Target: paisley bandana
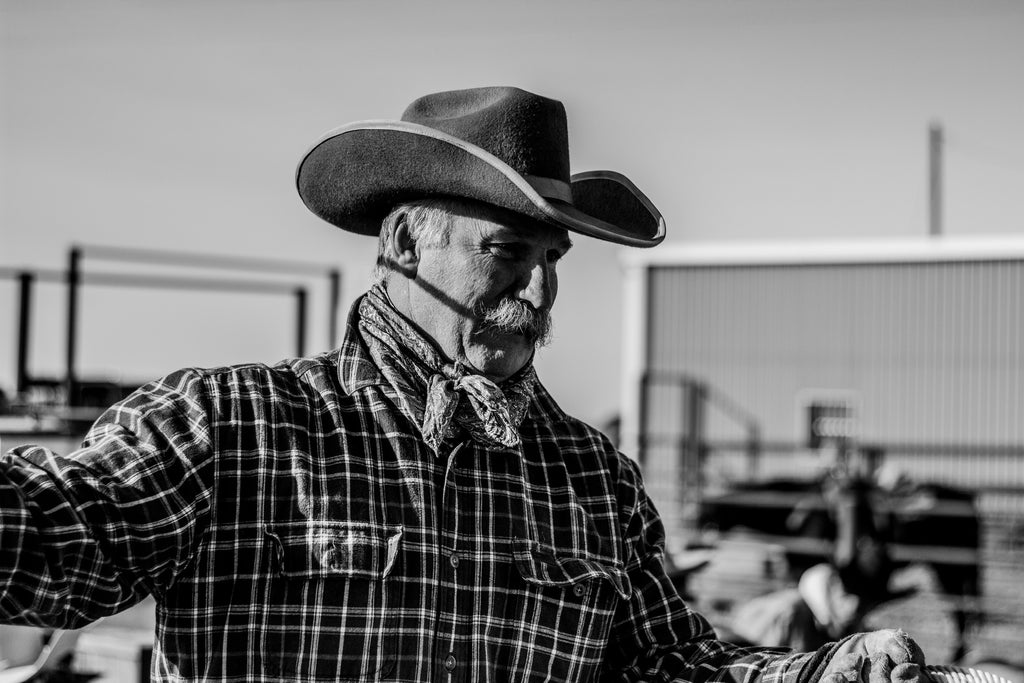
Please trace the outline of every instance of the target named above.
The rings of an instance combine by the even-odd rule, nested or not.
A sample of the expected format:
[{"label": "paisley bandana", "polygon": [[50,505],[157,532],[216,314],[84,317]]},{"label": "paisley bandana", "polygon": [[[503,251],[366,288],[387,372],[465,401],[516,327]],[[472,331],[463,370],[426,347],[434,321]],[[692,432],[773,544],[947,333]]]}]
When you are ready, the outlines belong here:
[{"label": "paisley bandana", "polygon": [[398,394],[405,411],[419,422],[424,441],[437,456],[445,439],[456,436],[461,427],[478,443],[514,447],[520,443],[518,429],[528,409],[538,379],[531,363],[499,385],[480,375],[470,373],[464,365],[446,360],[431,342],[397,311],[380,285],[374,285],[359,304],[359,331],[379,369]]}]

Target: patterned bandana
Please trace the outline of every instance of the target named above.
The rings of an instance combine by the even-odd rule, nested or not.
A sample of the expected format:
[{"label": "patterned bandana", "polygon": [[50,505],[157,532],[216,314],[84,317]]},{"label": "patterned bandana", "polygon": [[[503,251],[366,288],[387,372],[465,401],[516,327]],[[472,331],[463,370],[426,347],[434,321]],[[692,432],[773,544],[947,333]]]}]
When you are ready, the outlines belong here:
[{"label": "patterned bandana", "polygon": [[398,394],[406,412],[419,421],[423,439],[437,456],[445,439],[455,436],[460,426],[478,443],[515,447],[520,443],[518,429],[528,409],[537,380],[532,364],[528,364],[500,386],[480,375],[470,373],[461,363],[447,361],[430,342],[397,311],[380,285],[373,285],[359,304],[359,331],[379,369]]}]

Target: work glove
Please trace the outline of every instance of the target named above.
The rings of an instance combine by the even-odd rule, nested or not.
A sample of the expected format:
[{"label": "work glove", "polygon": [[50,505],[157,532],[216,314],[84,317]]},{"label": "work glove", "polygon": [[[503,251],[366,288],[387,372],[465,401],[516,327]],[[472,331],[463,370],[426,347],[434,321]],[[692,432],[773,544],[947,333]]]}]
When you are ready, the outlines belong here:
[{"label": "work glove", "polygon": [[903,630],[879,630],[871,632],[854,634],[836,643],[818,679],[823,683],[927,683],[931,680],[924,671],[924,655],[919,646]]}]

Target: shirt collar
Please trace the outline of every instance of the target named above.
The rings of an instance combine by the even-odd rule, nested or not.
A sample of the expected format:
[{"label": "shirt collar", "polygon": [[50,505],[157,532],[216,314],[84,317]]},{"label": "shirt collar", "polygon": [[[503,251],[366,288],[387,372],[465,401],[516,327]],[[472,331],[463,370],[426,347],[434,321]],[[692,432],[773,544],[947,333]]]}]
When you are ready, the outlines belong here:
[{"label": "shirt collar", "polygon": [[358,298],[352,305],[347,318],[344,338],[341,345],[337,351],[337,361],[340,382],[346,393],[350,394],[369,386],[387,385],[387,380],[376,366],[358,332],[358,310],[364,295]]},{"label": "shirt collar", "polygon": [[[359,307],[364,294],[353,303],[347,316],[344,339],[337,351],[337,362],[340,384],[349,395],[369,386],[389,386],[388,382],[374,362],[358,333]],[[530,407],[523,423],[533,420],[560,422],[569,418],[561,408],[538,379]]]}]

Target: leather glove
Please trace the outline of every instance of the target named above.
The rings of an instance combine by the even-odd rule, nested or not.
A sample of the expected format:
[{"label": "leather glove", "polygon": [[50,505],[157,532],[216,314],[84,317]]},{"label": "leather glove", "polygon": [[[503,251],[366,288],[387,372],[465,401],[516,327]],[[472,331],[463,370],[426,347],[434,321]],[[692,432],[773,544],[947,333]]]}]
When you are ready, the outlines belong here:
[{"label": "leather glove", "polygon": [[931,680],[923,669],[925,662],[923,653],[919,646],[903,630],[879,630],[850,636],[838,642],[820,676],[821,683],[927,683]]}]

